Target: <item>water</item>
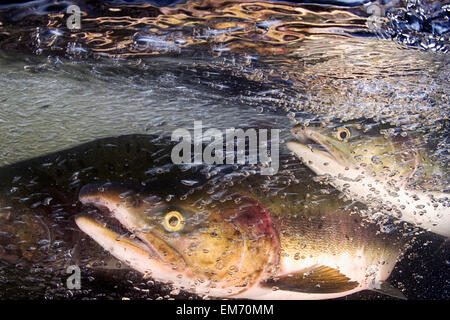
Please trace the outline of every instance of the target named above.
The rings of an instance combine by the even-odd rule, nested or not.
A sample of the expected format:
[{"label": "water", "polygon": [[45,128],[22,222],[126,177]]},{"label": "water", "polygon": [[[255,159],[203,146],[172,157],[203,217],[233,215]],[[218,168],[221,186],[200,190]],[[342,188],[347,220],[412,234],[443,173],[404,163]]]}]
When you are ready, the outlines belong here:
[{"label": "water", "polygon": [[[168,136],[177,128],[192,128],[195,120],[202,120],[205,128],[226,128],[233,125],[241,127],[260,126],[266,122],[266,126],[281,127],[289,127],[289,119],[280,114],[276,115],[257,112],[232,93],[237,89],[203,75],[203,71],[199,74],[189,70],[193,62],[189,60],[168,58],[149,62],[148,73],[132,66],[113,66],[109,62],[87,65],[79,62],[62,65],[47,64],[41,72],[33,73],[24,70],[24,66],[30,66],[29,62],[16,57],[14,62],[5,62],[2,74],[1,112],[1,134],[7,137],[2,143],[13,143],[7,148],[2,148],[2,164],[36,156],[97,138],[121,134],[142,133],[157,133]],[[218,117],[224,110],[230,117]],[[30,65],[42,65],[41,60]],[[124,76],[123,72],[128,72],[129,76]],[[224,101],[228,101],[224,109]]]},{"label": "water", "polygon": [[[285,142],[291,139],[290,128],[296,124],[333,123],[364,118],[380,123],[387,123],[401,131],[418,133],[435,146],[428,152],[437,162],[448,168],[448,129],[450,73],[449,38],[449,6],[444,3],[391,1],[368,3],[345,1],[300,4],[284,2],[192,1],[174,3],[105,1],[101,3],[78,2],[83,14],[81,30],[67,30],[65,9],[71,2],[34,1],[18,5],[0,5],[0,165],[5,165],[104,137],[138,133],[168,136],[177,128],[192,128],[194,120],[202,120],[204,128],[280,128],[281,152],[286,153]],[[409,254],[413,263],[401,262],[393,275],[394,283],[405,285],[410,297],[422,299],[449,298],[448,248],[438,251],[436,260],[432,255],[442,240],[429,234],[431,243],[425,250],[427,259],[419,260],[419,248],[411,249]],[[449,180],[447,171],[439,186],[440,190],[448,190]],[[386,298],[372,293],[365,293],[355,297]]]}]

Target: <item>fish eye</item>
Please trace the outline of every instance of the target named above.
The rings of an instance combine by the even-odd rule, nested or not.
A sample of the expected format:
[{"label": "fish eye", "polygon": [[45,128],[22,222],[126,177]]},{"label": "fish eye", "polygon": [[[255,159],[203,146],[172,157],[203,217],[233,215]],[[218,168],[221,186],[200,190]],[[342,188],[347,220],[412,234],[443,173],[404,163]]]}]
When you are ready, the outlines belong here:
[{"label": "fish eye", "polygon": [[345,127],[340,127],[342,128],[338,128],[336,134],[337,139],[341,141],[349,139],[351,135],[350,130]]},{"label": "fish eye", "polygon": [[178,231],[182,229],[184,225],[184,218],[182,214],[178,211],[171,211],[167,213],[166,213],[164,217],[164,221],[163,223],[166,230],[172,232]]}]

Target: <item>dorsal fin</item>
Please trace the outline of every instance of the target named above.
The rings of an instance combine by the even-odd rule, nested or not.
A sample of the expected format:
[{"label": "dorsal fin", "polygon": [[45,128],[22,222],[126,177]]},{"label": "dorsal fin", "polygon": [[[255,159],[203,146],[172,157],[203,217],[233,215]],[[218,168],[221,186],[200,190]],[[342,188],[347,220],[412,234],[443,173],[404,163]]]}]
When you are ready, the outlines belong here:
[{"label": "dorsal fin", "polygon": [[262,286],[267,287],[276,287],[281,290],[311,293],[335,293],[349,291],[359,286],[359,282],[352,281],[338,270],[327,266],[318,266],[307,270],[303,270],[299,272],[290,274],[279,278],[272,278],[267,280],[262,283]]}]

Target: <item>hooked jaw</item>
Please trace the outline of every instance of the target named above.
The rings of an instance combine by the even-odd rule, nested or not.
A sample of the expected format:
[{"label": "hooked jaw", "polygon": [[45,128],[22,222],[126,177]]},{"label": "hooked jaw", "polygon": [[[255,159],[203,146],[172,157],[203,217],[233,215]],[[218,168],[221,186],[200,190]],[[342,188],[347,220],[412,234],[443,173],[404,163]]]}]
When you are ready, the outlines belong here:
[{"label": "hooked jaw", "polygon": [[297,141],[292,141],[287,143],[287,147],[309,167],[317,174],[321,175],[328,174],[334,176],[349,169],[350,165],[343,153],[338,150],[332,144],[328,142],[326,137],[318,132],[308,128],[296,127],[291,130],[293,135],[297,138]]},{"label": "hooked jaw", "polygon": [[144,274],[151,274],[156,269],[162,267],[161,263],[156,259],[152,257],[154,250],[135,240],[130,239],[126,237],[122,237],[117,233],[103,226],[93,219],[79,215],[75,220],[78,227],[106,250],[118,259],[125,262],[129,265],[133,265],[135,269]]},{"label": "hooked jaw", "polygon": [[[184,271],[185,265],[182,256],[153,233],[145,229],[145,221],[143,215],[136,214],[137,209],[120,196],[131,191],[130,186],[116,183],[108,183],[104,184],[91,184],[82,188],[79,195],[79,201],[85,205],[92,205],[103,211],[107,211],[128,231],[137,236],[132,238],[122,235],[108,228],[91,218],[80,216],[75,219],[76,224],[84,232],[116,258],[126,263],[139,272],[145,275],[150,275],[158,281],[177,283],[182,286],[190,286],[188,278]],[[162,251],[166,255],[160,255]]]}]

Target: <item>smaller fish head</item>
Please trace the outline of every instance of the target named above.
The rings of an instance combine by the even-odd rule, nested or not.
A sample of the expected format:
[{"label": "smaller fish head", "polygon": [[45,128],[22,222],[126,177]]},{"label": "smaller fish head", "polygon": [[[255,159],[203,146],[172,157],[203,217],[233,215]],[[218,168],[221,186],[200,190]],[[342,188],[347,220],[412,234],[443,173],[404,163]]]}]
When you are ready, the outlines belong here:
[{"label": "smaller fish head", "polygon": [[[165,201],[163,197],[155,195],[149,190],[143,190],[138,187],[115,183],[86,185],[80,192],[79,198],[82,203],[96,206],[110,212],[114,218],[134,236],[147,251],[148,257],[143,257],[142,260],[152,257],[148,263],[149,267],[143,270],[137,266],[146,263],[128,264],[143,273],[150,273],[153,278],[165,282],[170,282],[184,289],[197,292],[220,296],[232,295],[248,289],[262,277],[277,260],[278,239],[269,214],[259,203],[251,198],[235,195],[239,202],[231,201],[214,205],[207,201],[202,201],[201,195],[189,200],[175,200]],[[87,233],[95,240],[95,235]],[[111,252],[115,250],[105,246]]]},{"label": "smaller fish head", "polygon": [[348,165],[351,152],[351,150],[347,142],[347,136],[351,135],[350,129],[346,128],[341,131],[331,132],[331,130],[320,130],[316,128],[297,126],[291,130],[292,134],[297,138],[298,142],[312,149],[322,156],[324,160],[329,159],[329,160],[338,162],[343,165]]},{"label": "smaller fish head", "polygon": [[304,160],[305,164],[318,174],[328,174],[336,176],[350,169],[361,168],[371,174],[380,174],[401,179],[409,177],[417,167],[418,158],[417,153],[412,147],[412,141],[410,137],[403,137],[399,135],[392,137],[381,134],[382,130],[377,126],[364,125],[357,123],[327,127],[294,127],[291,131],[298,141],[288,143],[288,147],[295,153]]}]

